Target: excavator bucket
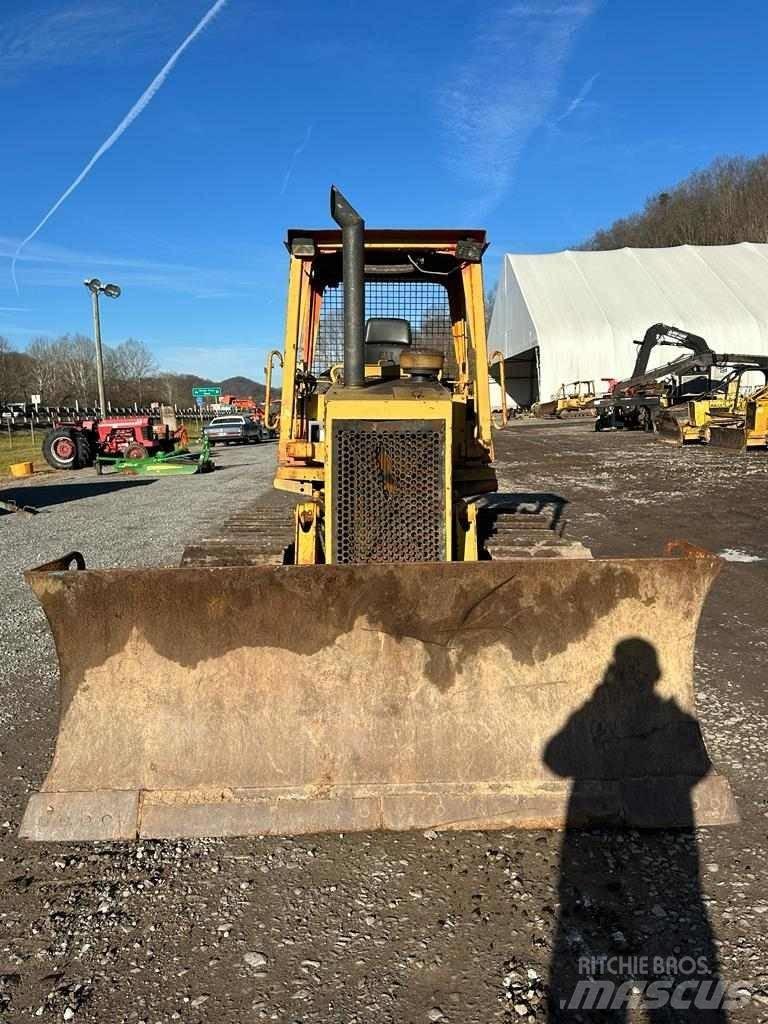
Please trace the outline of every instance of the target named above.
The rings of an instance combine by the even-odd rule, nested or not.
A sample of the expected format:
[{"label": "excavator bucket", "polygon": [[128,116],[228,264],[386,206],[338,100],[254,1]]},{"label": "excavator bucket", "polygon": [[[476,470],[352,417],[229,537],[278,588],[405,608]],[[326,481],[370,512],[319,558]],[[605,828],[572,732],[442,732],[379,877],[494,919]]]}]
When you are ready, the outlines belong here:
[{"label": "excavator bucket", "polygon": [[692,666],[698,617],[719,560],[690,548],[678,556],[642,559],[527,559],[466,563],[205,567],[87,570],[76,554],[27,573],[54,633],[61,669],[59,730],[54,759],[41,792],[30,798],[20,833],[31,840],[78,840],[295,834],[327,831],[579,826],[592,823],[649,827],[733,823],[737,815],[728,783],[712,771],[695,714]]}]

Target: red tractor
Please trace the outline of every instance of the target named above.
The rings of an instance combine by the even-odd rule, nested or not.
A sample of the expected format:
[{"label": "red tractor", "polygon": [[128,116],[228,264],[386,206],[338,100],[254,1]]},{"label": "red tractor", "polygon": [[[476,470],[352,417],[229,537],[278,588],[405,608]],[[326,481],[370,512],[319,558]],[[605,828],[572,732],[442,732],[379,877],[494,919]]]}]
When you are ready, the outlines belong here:
[{"label": "red tractor", "polygon": [[144,458],[160,452],[171,452],[179,439],[166,425],[156,423],[147,415],[84,420],[58,425],[47,433],[43,441],[42,452],[49,465],[56,469],[78,469],[93,465],[97,455],[121,456],[128,458]]}]

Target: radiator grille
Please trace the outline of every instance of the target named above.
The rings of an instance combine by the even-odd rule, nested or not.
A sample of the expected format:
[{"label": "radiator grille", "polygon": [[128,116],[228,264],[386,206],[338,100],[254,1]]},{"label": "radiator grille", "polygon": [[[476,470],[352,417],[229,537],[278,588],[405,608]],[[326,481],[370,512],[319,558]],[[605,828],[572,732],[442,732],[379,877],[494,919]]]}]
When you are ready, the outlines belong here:
[{"label": "radiator grille", "polygon": [[348,563],[441,561],[445,558],[444,452],[444,425],[438,421],[350,421],[335,421],[333,428],[333,546],[335,563]]}]

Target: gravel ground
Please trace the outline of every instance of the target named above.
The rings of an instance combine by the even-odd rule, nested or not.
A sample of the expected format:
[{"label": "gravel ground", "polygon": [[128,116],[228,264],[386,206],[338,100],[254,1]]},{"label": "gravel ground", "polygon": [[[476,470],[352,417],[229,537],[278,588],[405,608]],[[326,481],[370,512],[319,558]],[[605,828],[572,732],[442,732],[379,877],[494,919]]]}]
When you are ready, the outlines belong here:
[{"label": "gravel ground", "polygon": [[[97,475],[94,468],[73,473],[52,472],[34,477],[28,483],[0,485],[0,497],[42,509],[39,515],[0,514],[4,571],[0,575],[0,606],[3,610],[0,637],[0,731],[11,729],[37,707],[37,693],[43,684],[50,692],[56,681],[56,665],[52,642],[43,613],[21,576],[23,570],[44,563],[74,549],[83,552],[88,568],[146,565],[178,565],[185,544],[205,532],[207,526],[224,519],[230,511],[271,489],[275,445],[252,446],[216,449],[217,471],[211,474],[159,478]],[[52,691],[46,695],[46,705],[52,699]]]},{"label": "gravel ground", "polygon": [[497,452],[504,489],[554,491],[568,500],[569,534],[590,544],[597,554],[656,553],[675,535],[725,553],[728,560],[707,604],[696,650],[701,716],[713,758],[735,788],[743,823],[730,829],[647,833],[559,832],[333,835],[291,839],[26,846],[14,838],[27,796],[38,787],[49,763],[54,727],[55,663],[45,624],[20,577],[21,570],[78,547],[92,566],[177,563],[185,542],[268,488],[274,448],[227,450],[210,477],[130,481],[58,476],[24,489],[26,500],[47,510],[37,517],[5,516],[0,521],[6,570],[0,579],[0,742],[5,818],[0,824],[0,1015],[9,1020],[141,1021],[430,1022],[619,1020],[599,1011],[563,1014],[546,993],[572,990],[578,957],[605,954],[637,957],[700,957],[728,983],[749,983],[750,1003],[725,1014],[677,1010],[654,1020],[768,1021],[768,900],[766,896],[765,675],[768,542],[764,521],[768,459],[664,448],[640,434],[595,434],[588,424],[526,424],[497,435]]}]

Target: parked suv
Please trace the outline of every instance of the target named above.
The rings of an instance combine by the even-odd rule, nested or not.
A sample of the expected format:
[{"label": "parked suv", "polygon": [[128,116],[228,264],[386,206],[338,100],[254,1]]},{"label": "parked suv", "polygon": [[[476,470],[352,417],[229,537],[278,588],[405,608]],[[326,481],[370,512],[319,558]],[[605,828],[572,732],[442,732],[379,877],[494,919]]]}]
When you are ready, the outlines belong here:
[{"label": "parked suv", "polygon": [[267,438],[268,433],[260,422],[255,421],[244,415],[226,415],[214,418],[209,424],[204,427],[204,432],[212,446],[218,443],[233,444],[258,443]]}]

